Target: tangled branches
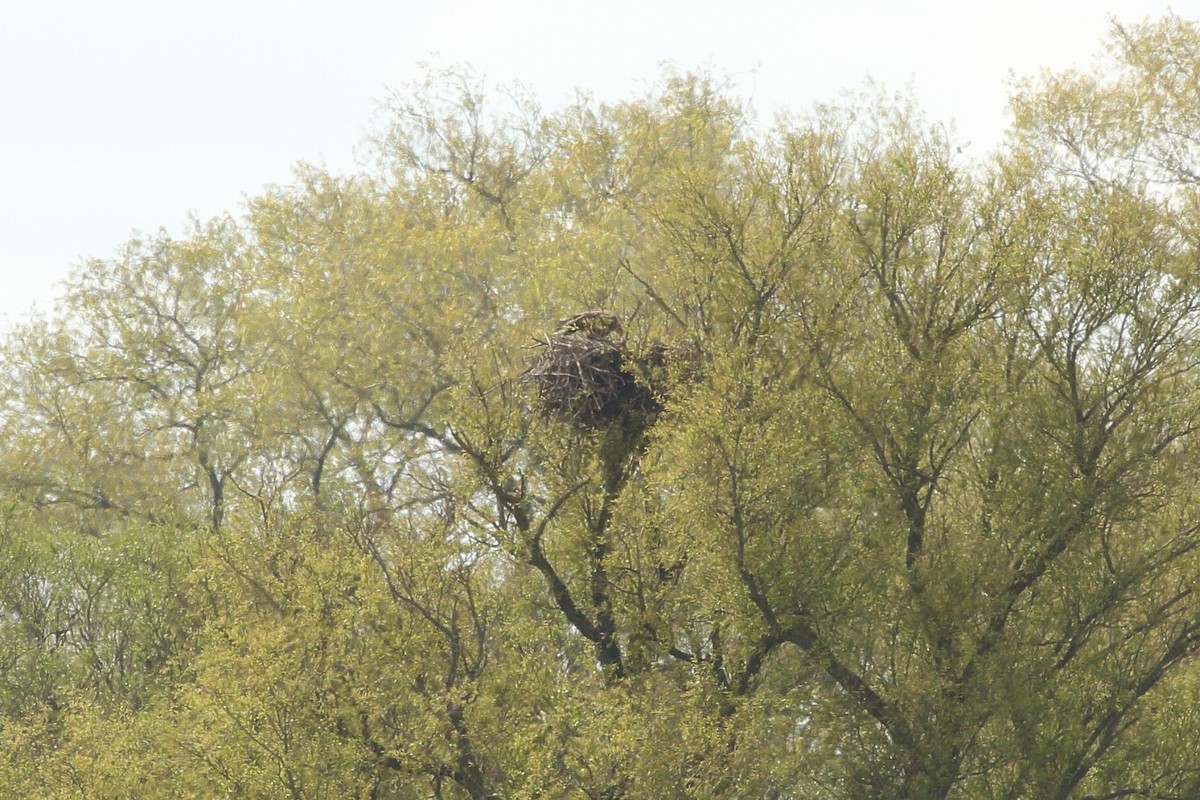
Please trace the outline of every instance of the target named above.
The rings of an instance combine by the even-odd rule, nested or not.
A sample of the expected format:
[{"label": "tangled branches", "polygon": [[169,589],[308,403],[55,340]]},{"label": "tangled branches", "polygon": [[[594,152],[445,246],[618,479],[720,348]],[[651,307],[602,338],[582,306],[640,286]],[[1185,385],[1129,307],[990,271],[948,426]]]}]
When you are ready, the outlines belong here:
[{"label": "tangled branches", "polygon": [[579,429],[601,429],[631,413],[652,415],[662,409],[654,391],[632,372],[642,366],[629,353],[619,318],[610,312],[594,310],[582,313],[563,321],[552,335],[536,340],[540,353],[523,374],[523,379],[536,386],[542,415]]}]

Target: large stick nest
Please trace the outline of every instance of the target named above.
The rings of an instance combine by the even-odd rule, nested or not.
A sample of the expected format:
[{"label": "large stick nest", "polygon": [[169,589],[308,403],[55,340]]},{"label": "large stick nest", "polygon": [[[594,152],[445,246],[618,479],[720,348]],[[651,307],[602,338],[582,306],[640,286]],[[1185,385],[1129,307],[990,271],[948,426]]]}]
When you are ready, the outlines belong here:
[{"label": "large stick nest", "polygon": [[619,318],[610,312],[589,311],[564,320],[550,336],[536,340],[539,352],[523,375],[523,379],[536,388],[542,415],[580,429],[602,429],[630,413],[653,414],[661,408],[651,388],[638,380],[635,374],[639,365],[628,349]]}]

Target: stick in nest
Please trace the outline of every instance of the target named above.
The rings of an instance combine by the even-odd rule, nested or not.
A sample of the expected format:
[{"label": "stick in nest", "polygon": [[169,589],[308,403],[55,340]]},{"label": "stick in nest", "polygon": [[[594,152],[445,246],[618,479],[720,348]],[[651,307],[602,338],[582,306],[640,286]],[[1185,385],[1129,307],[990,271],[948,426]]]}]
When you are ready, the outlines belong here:
[{"label": "stick in nest", "polygon": [[581,429],[596,429],[608,425],[628,411],[655,411],[658,405],[653,396],[623,365],[625,340],[621,336],[621,323],[614,313],[601,311],[589,311],[564,320],[551,336],[536,340],[541,352],[521,377],[536,386],[543,415]]}]

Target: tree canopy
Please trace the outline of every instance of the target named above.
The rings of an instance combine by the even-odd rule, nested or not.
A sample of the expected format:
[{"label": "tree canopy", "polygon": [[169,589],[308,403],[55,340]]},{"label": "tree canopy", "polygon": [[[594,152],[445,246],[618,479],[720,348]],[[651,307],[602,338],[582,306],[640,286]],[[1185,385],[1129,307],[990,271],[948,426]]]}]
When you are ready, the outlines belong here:
[{"label": "tree canopy", "polygon": [[715,77],[670,73],[645,97],[545,111],[521,91],[487,91],[469,71],[445,71],[392,98],[363,171],[344,177],[301,166],[294,185],[263,191],[240,214],[142,238],[76,272],[54,317],[21,325],[4,343],[0,414],[0,785],[9,797],[514,798],[1195,798],[1200,793],[1200,50],[1200,26],[1174,16],[1114,30],[1098,71],[1040,75],[1014,87],[1012,129],[999,151],[974,160],[906,98],[870,95],[766,126]]}]

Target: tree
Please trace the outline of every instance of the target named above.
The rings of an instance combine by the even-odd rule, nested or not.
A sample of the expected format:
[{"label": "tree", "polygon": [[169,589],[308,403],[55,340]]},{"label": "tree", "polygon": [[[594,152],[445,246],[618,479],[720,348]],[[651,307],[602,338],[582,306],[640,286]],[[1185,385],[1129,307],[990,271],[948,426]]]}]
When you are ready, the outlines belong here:
[{"label": "tree", "polygon": [[489,98],[471,74],[444,73],[394,102],[371,169],[342,179],[311,168],[249,203],[245,216],[133,243],[115,260],[90,264],[74,281],[57,319],[20,329],[6,347],[4,493],[0,639],[9,646],[0,687],[0,781],[15,796],[465,797],[1190,798],[1199,791],[1200,509],[1197,499],[1200,207],[1193,168],[1200,29],[1173,17],[1113,32],[1106,73],[1045,75],[1018,88],[1009,143],[984,163],[972,163],[905,98],[871,97],[764,128],[710,75],[668,75],[653,94],[609,106],[584,101],[547,115],[519,90]]}]

